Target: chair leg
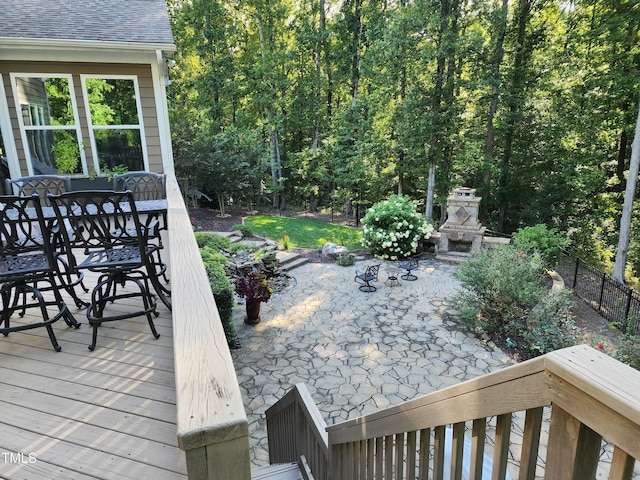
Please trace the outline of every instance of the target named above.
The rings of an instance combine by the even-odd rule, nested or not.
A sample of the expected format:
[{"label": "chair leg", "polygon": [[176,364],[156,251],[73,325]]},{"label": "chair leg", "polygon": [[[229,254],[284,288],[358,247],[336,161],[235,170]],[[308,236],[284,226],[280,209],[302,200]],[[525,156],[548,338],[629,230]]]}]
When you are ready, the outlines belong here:
[{"label": "chair leg", "polygon": [[146,313],[147,320],[153,335],[156,339],[160,337],[160,335],[157,331],[151,314],[151,309],[158,317],[159,313],[155,311],[155,301],[151,295],[148,282],[147,277],[143,276],[142,279],[134,278],[129,279],[136,283],[141,292],[143,300],[144,309],[150,313]]},{"label": "chair leg", "polygon": [[94,350],[97,342],[97,333],[99,325],[100,324],[94,323],[93,326],[92,337],[92,341],[88,348],[91,352],[92,351]]},{"label": "chair leg", "polygon": [[61,348],[58,343],[52,328],[51,324],[47,324],[46,327],[49,337],[54,349],[56,352],[60,352]]}]

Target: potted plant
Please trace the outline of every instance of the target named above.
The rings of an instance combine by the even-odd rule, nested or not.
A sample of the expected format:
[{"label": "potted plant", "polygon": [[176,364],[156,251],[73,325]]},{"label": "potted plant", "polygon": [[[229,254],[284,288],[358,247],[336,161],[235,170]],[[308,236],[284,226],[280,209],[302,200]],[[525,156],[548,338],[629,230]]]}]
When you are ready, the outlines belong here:
[{"label": "potted plant", "polygon": [[247,316],[245,319],[245,324],[253,325],[260,322],[260,304],[269,300],[271,296],[271,289],[268,285],[267,280],[263,272],[257,269],[253,269],[245,275],[237,279],[235,289],[239,297],[246,299],[246,308]]}]

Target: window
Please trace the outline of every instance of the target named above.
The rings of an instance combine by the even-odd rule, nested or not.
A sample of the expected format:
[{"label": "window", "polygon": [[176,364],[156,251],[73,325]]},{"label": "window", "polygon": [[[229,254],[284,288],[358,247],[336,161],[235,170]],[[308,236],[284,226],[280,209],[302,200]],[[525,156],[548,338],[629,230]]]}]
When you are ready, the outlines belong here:
[{"label": "window", "polygon": [[70,173],[87,173],[82,145],[75,98],[71,93],[74,89],[70,75],[26,75],[12,74],[14,94],[20,115],[20,121],[25,152],[31,174]]},{"label": "window", "polygon": [[131,171],[149,169],[145,161],[147,157],[139,98],[139,91],[136,77],[95,77],[83,75],[83,86],[85,101],[90,115],[88,120],[93,150],[97,155],[98,161],[98,168],[102,170],[124,165]]}]

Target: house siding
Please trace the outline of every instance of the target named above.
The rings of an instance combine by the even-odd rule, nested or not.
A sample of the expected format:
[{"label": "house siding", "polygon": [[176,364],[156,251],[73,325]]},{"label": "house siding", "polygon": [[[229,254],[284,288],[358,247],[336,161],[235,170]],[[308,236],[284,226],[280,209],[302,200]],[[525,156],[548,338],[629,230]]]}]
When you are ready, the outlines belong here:
[{"label": "house siding", "polygon": [[81,74],[119,76],[136,76],[138,81],[144,128],[144,133],[150,171],[163,172],[163,161],[160,146],[161,141],[159,132],[151,65],[96,63],[18,62],[0,61],[0,72],[6,90],[8,107],[12,123],[11,127],[15,141],[21,173],[28,175],[27,162],[24,146],[21,138],[17,115],[10,78],[11,73],[72,74],[74,90],[83,139],[86,143],[87,153],[87,161],[91,165],[91,155],[86,111],[82,95]]}]

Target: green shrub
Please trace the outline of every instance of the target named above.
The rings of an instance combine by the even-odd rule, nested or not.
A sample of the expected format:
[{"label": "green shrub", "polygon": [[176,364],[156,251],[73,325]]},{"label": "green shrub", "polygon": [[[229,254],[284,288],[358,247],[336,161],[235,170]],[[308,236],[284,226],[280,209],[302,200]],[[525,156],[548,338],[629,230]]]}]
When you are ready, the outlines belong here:
[{"label": "green shrub", "polygon": [[513,241],[516,248],[528,253],[539,252],[545,269],[552,269],[556,267],[558,263],[559,256],[564,248],[568,245],[568,239],[556,229],[549,229],[543,224],[521,228],[517,230],[513,236]]},{"label": "green shrub", "polygon": [[211,264],[225,265],[228,259],[216,249],[215,250],[209,247],[204,247],[199,250],[205,266]]},{"label": "green shrub", "polygon": [[536,356],[548,353],[555,350],[575,345],[578,339],[578,332],[571,311],[574,305],[571,292],[565,288],[545,295],[532,311],[527,320],[527,327],[523,336],[531,356]]},{"label": "green shrub", "polygon": [[574,345],[576,341],[576,329],[570,313],[573,305],[569,291],[552,292],[544,285],[544,271],[539,252],[527,255],[513,246],[503,246],[495,249],[484,250],[459,266],[456,276],[463,288],[452,300],[452,304],[460,313],[461,321],[471,327],[485,333],[498,342],[502,341],[511,346],[517,345],[521,350],[531,356],[537,356],[559,348]]},{"label": "green shrub", "polygon": [[510,336],[513,330],[517,332],[529,311],[535,306],[546,291],[542,284],[542,271],[539,256],[535,255],[531,257],[519,254],[517,250],[509,245],[493,249],[483,250],[459,266],[456,276],[464,289],[453,298],[453,305],[461,312],[464,321],[490,334],[498,333]]},{"label": "green shrub", "polygon": [[640,337],[633,335],[628,335],[619,340],[615,357],[620,361],[627,364],[640,371]]},{"label": "green shrub", "polygon": [[344,253],[340,253],[336,261],[337,264],[341,266],[350,266],[354,265],[355,261],[354,256],[349,253],[342,252]]},{"label": "green shrub", "polygon": [[207,273],[211,289],[215,300],[227,341],[229,346],[235,346],[237,339],[235,324],[233,320],[234,290],[232,285],[225,273],[224,269],[221,264],[204,262]]},{"label": "green shrub", "polygon": [[206,232],[195,232],[195,237],[199,248],[208,247],[214,250],[228,250],[231,244],[228,238],[222,236],[214,233]]},{"label": "green shrub", "polygon": [[247,225],[243,224],[236,224],[231,227],[231,231],[239,231],[241,232],[243,237],[251,237],[253,236],[253,232],[251,228]]},{"label": "green shrub", "polygon": [[399,195],[393,195],[387,200],[379,202],[369,209],[362,221],[363,227],[361,243],[364,247],[370,249],[375,256],[384,259],[396,260],[401,258],[405,258],[416,252],[419,239],[423,237],[428,238],[433,231],[433,227],[425,221],[424,217],[416,211],[416,205],[406,197]]}]

